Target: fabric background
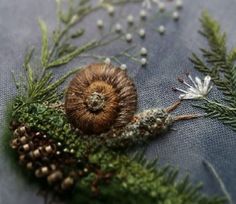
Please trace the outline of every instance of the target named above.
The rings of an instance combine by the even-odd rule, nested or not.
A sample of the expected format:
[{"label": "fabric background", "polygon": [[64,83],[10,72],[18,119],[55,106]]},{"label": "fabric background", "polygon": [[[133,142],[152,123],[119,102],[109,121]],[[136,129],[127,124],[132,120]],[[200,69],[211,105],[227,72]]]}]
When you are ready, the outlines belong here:
[{"label": "fabric background", "polygon": [[[177,99],[178,95],[174,93],[171,88],[178,85],[176,78],[188,70],[193,75],[199,75],[194,69],[188,58],[193,51],[197,52],[199,47],[205,47],[206,43],[202,37],[197,32],[200,27],[199,18],[200,14],[203,9],[208,9],[213,16],[221,23],[223,28],[228,34],[229,46],[236,45],[236,16],[235,12],[236,8],[236,0],[185,0],[180,22],[176,23],[169,20],[161,22],[167,26],[167,34],[161,37],[156,33],[152,32],[148,32],[147,39],[145,43],[149,51],[149,65],[146,69],[130,66],[129,69],[130,74],[134,79],[138,89],[139,97],[139,106],[140,110],[155,107],[166,107]],[[204,181],[204,191],[209,194],[221,193],[219,185],[209,172],[202,164],[203,159],[210,161],[220,175],[233,199],[236,204],[236,134],[229,128],[223,125],[219,121],[208,119],[199,119],[194,121],[180,122],[174,125],[174,130],[163,136],[156,139],[148,145],[146,154],[149,159],[159,157],[162,164],[168,163],[172,165],[178,166],[182,175],[189,173],[193,182]],[[28,46],[35,44],[38,48],[40,44],[40,34],[37,22],[38,17],[42,17],[47,23],[51,30],[55,25],[55,5],[54,1],[48,0],[0,0],[0,123],[3,124],[4,120],[4,111],[7,103],[16,93],[11,74],[11,69],[17,73],[21,71],[25,51]],[[0,204],[28,204],[30,203],[39,204],[43,203],[42,197],[36,195],[37,188],[30,186],[16,174],[16,170],[11,169],[7,157],[1,153],[0,158]],[[189,102],[184,102],[178,110],[177,113],[199,112],[199,110],[192,108]],[[219,93],[214,89],[211,93],[211,98],[216,98],[220,97]],[[95,22],[86,20],[85,25],[89,27]],[[73,64],[82,64],[87,61],[77,61]],[[157,26],[161,23],[157,21],[152,26]],[[106,49],[103,53],[110,53]],[[0,130],[0,135],[2,135],[2,130]]]}]

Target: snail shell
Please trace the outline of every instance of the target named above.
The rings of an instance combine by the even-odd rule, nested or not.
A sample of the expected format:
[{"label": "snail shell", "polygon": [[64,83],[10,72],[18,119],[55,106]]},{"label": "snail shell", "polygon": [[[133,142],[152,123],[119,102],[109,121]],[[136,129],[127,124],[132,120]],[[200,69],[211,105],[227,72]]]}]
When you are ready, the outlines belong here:
[{"label": "snail shell", "polygon": [[92,64],[79,72],[70,83],[66,94],[65,103],[65,111],[70,121],[83,132],[87,134],[99,134],[107,131],[111,128],[121,128],[131,121],[137,108],[137,95],[135,86],[132,80],[128,76],[126,72],[118,68],[113,67],[112,65],[102,64]]}]

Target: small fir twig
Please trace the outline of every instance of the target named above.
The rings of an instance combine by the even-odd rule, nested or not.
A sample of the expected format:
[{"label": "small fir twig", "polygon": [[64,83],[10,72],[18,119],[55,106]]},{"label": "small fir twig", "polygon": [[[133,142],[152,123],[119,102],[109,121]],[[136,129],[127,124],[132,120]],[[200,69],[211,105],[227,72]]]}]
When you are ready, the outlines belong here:
[{"label": "small fir twig", "polygon": [[229,203],[229,204],[233,204],[232,198],[231,197],[229,193],[226,188],[225,184],[224,183],[219,175],[216,170],[211,163],[206,160],[203,160],[203,163],[206,168],[210,171],[215,178],[219,184],[222,191],[227,199]]},{"label": "small fir twig", "polygon": [[205,110],[209,117],[216,118],[220,120],[224,123],[232,127],[232,129],[236,131],[236,68],[235,64],[236,56],[235,51],[236,49],[228,50],[226,44],[226,33],[222,32],[219,23],[216,21],[206,12],[203,12],[200,20],[202,25],[201,35],[207,39],[210,48],[201,48],[202,58],[193,53],[192,57],[190,59],[196,69],[201,72],[205,74],[210,76],[213,82],[223,95],[223,99],[224,103],[207,99],[205,101],[202,105],[197,106]]}]

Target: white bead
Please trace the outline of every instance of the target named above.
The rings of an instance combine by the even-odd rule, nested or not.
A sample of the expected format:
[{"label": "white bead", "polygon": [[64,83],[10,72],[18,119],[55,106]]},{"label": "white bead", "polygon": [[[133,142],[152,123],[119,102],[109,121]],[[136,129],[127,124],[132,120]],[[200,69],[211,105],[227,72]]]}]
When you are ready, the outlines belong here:
[{"label": "white bead", "polygon": [[122,27],[121,24],[116,24],[115,26],[115,30],[118,34],[119,33],[122,31]]},{"label": "white bead", "polygon": [[110,65],[111,63],[111,59],[110,58],[106,58],[104,61],[105,64]]},{"label": "white bead", "polygon": [[164,12],[166,7],[165,8],[165,3],[161,2],[159,4],[159,8],[160,12]]},{"label": "white bead", "polygon": [[158,30],[161,35],[165,33],[166,29],[165,30],[165,26],[161,25],[162,26],[159,26]]},{"label": "white bead", "polygon": [[179,21],[179,16],[180,18],[179,13],[178,11],[174,11],[172,15],[173,19],[177,21],[178,19]]},{"label": "white bead", "polygon": [[140,13],[140,15],[141,19],[145,20],[147,17],[147,12],[145,10],[141,10]]},{"label": "white bead", "polygon": [[100,30],[101,29],[104,27],[104,23],[101,19],[97,21],[97,26]]},{"label": "white bead", "polygon": [[109,6],[108,9],[108,14],[111,16],[113,16],[115,11],[115,8],[113,6]]},{"label": "white bead", "polygon": [[131,25],[134,23],[134,17],[131,15],[130,14],[127,18],[128,23]]},{"label": "white bead", "polygon": [[183,1],[181,0],[177,0],[176,2],[176,6],[179,10],[180,9],[183,7]]},{"label": "white bead", "polygon": [[141,61],[142,66],[146,66],[147,64],[147,59],[146,58],[142,58]]},{"label": "white bead", "polygon": [[146,34],[145,29],[140,29],[139,32],[139,36],[142,38],[144,38]]},{"label": "white bead", "polygon": [[127,42],[131,42],[133,37],[132,38],[132,34],[128,33],[126,35],[126,40]]},{"label": "white bead", "polygon": [[127,65],[126,64],[122,64],[120,67],[120,69],[125,70],[127,69]]},{"label": "white bead", "polygon": [[144,46],[142,49],[141,47],[140,53],[142,56],[146,56],[148,53],[146,48]]}]

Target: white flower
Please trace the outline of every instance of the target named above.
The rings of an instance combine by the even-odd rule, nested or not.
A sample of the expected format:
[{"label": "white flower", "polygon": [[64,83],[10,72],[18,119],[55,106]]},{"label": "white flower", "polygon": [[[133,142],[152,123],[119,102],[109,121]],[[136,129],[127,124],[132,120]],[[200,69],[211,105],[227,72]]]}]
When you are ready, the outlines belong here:
[{"label": "white flower", "polygon": [[202,81],[199,77],[195,77],[195,80],[193,80],[191,76],[188,73],[187,75],[190,80],[192,84],[193,85],[191,85],[184,80],[180,79],[179,80],[180,82],[184,84],[188,87],[187,90],[180,89],[178,88],[173,89],[182,93],[179,97],[181,99],[199,99],[203,98],[208,95],[212,88],[211,81],[211,77],[207,75],[204,79],[204,81]]}]

